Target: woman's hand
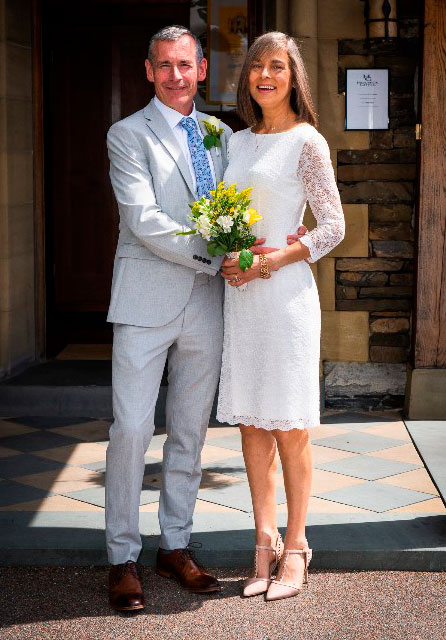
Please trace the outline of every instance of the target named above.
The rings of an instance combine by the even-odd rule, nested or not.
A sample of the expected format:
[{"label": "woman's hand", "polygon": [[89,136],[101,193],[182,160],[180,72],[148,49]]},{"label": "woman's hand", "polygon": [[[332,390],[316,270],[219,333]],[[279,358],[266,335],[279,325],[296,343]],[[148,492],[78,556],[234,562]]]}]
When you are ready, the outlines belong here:
[{"label": "woman's hand", "polygon": [[259,257],[255,255],[254,257],[252,266],[245,271],[242,271],[238,263],[238,256],[234,259],[230,259],[226,257],[223,261],[221,269],[222,269],[222,277],[227,281],[230,286],[237,287],[250,281],[260,277],[260,262]]}]

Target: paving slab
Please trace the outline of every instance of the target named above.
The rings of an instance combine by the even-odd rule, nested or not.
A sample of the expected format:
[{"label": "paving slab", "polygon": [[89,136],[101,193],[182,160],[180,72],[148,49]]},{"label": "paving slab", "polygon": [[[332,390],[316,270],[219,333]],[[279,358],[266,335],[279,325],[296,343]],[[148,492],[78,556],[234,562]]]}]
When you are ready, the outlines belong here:
[{"label": "paving slab", "polygon": [[350,458],[323,463],[314,466],[319,469],[336,472],[347,475],[368,480],[374,480],[402,473],[409,470],[418,469],[417,465],[384,459],[376,457],[359,455]]},{"label": "paving slab", "polygon": [[444,500],[446,497],[446,421],[439,420],[435,421],[411,420],[406,420],[405,424],[422,459],[424,460],[430,474]]},{"label": "paving slab", "polygon": [[[440,493],[443,483],[440,449],[444,431],[435,423],[422,432],[422,425],[412,427],[410,436],[399,414],[337,411],[324,415],[321,426],[309,431],[316,460],[307,521],[307,537],[314,551],[313,568],[372,569],[434,571],[446,569],[446,509]],[[111,419],[25,417],[0,420],[0,565],[107,565],[104,529],[104,493],[106,437]],[[251,565],[254,545],[254,520],[248,482],[241,452],[241,440],[237,427],[210,425],[203,453],[203,475],[194,519],[193,540],[201,544],[200,559],[209,566],[231,567]],[[153,565],[159,538],[158,509],[161,486],[162,452],[167,435],[157,430],[145,457],[146,467],[140,506],[140,527],[143,545],[141,560],[145,565]],[[282,533],[286,532],[287,514],[282,472],[279,464],[277,489],[278,523]],[[414,446],[415,435],[421,440],[419,446]]]}]

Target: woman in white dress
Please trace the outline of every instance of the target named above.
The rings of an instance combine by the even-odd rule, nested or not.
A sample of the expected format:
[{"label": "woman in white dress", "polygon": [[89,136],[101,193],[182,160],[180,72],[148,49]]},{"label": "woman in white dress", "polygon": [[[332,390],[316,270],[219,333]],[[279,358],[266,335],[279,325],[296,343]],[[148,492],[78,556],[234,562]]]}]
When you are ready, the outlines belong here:
[{"label": "woman in white dress", "polygon": [[[223,422],[240,425],[244,457],[252,497],[256,530],[255,573],[244,584],[244,596],[266,593],[267,601],[296,595],[307,580],[307,567],[312,555],[305,534],[305,523],[311,484],[312,464],[308,429],[319,424],[320,304],[316,285],[308,262],[314,262],[331,251],[344,238],[344,219],[327,143],[315,127],[316,119],[307,76],[297,45],[291,37],[274,31],[259,37],[250,48],[241,74],[238,92],[238,111],[250,127],[232,135],[229,142],[229,164],[224,177],[227,186],[236,182],[238,189],[252,188],[252,205],[264,218],[254,226],[255,235],[265,237],[268,248],[257,247],[264,255],[255,255],[252,267],[243,273],[235,260],[225,259],[222,270],[225,280],[225,334],[217,418]],[[275,492],[277,448],[281,459],[288,510],[287,533],[283,544],[277,527]],[[307,200],[317,221],[315,229],[291,244],[287,237],[301,225]],[[236,290],[246,282],[248,287],[241,291]]]}]

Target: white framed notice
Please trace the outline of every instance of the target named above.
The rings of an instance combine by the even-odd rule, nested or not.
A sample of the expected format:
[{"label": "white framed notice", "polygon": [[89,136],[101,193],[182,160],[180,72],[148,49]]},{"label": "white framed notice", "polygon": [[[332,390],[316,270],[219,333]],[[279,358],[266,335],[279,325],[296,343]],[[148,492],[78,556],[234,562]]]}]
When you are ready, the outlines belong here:
[{"label": "white framed notice", "polygon": [[385,130],[389,128],[389,69],[346,69],[345,120],[345,130]]}]

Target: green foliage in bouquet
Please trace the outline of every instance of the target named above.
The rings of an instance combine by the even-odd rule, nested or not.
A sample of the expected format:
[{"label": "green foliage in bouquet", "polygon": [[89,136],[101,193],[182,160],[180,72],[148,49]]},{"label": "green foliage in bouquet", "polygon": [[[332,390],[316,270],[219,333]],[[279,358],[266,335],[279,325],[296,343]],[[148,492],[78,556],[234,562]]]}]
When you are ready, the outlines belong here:
[{"label": "green foliage in bouquet", "polygon": [[234,252],[239,252],[239,266],[244,271],[252,266],[253,260],[253,255],[249,248],[254,244],[256,238],[251,232],[252,225],[263,218],[254,209],[249,207],[251,188],[238,192],[235,184],[226,189],[224,182],[220,182],[215,191],[210,191],[211,199],[204,197],[190,205],[192,215],[189,216],[194,228],[189,231],[175,235],[191,235],[199,232],[208,243],[207,248],[208,252],[212,257],[225,255]]}]

